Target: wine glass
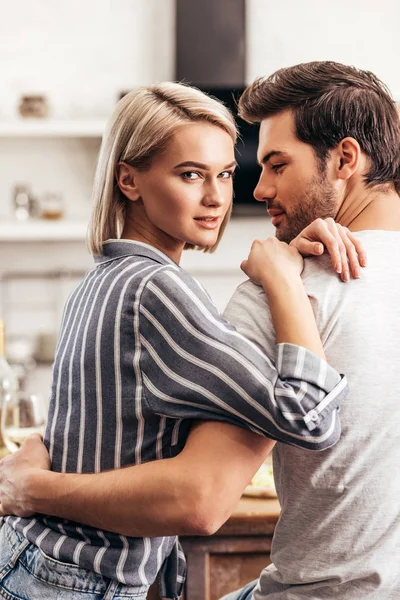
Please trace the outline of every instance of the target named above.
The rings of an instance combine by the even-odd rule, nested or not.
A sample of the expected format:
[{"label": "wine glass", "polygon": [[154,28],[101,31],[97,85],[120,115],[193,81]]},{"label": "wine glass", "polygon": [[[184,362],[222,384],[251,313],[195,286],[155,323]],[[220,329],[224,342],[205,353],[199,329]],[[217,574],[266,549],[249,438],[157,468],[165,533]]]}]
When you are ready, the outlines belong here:
[{"label": "wine glass", "polygon": [[34,433],[44,434],[47,416],[47,407],[42,397],[38,395],[28,393],[23,391],[19,391],[5,396],[2,408],[1,423],[1,433],[5,444],[9,451],[13,452],[17,451],[27,437]]}]

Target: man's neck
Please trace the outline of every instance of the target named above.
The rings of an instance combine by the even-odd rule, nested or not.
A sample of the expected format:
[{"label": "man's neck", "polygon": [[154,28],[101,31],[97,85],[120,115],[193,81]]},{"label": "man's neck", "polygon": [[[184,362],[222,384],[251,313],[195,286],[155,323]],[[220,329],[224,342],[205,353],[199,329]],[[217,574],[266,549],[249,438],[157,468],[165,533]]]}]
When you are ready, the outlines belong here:
[{"label": "man's neck", "polygon": [[355,186],[349,191],[340,207],[335,220],[352,231],[371,230],[400,230],[400,198],[394,188],[384,190],[377,188],[367,188],[363,185]]}]

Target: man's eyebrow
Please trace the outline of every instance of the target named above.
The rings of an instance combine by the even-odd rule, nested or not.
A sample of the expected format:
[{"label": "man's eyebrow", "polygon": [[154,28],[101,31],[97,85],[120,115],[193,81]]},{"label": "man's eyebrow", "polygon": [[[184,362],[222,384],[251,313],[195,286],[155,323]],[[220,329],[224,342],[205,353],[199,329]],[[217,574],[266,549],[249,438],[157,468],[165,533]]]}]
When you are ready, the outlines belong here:
[{"label": "man's eyebrow", "polygon": [[258,161],[260,166],[262,166],[266,164],[270,159],[271,158],[275,156],[280,156],[284,154],[282,151],[281,151],[274,150],[269,152],[259,161]]},{"label": "man's eyebrow", "polygon": [[[210,171],[211,167],[208,165],[203,163],[192,161],[185,161],[181,163],[180,163],[174,167],[175,169],[183,167],[191,167],[198,168],[203,170]],[[225,170],[237,166],[237,161],[233,161],[226,166],[221,170]]]}]

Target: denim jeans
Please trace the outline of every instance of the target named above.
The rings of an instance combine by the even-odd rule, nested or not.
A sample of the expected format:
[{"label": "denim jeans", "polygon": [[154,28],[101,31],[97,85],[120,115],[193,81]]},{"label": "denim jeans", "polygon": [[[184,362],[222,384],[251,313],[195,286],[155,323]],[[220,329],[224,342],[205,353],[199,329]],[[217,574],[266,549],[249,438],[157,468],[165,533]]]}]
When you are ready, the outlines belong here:
[{"label": "denim jeans", "polygon": [[219,600],[252,600],[252,594],[259,580],[255,580],[244,587],[229,594]]},{"label": "denim jeans", "polygon": [[6,523],[0,521],[0,598],[6,600],[145,600],[147,595],[147,588],[132,588],[72,564],[63,563],[45,555],[35,546],[29,543],[22,535],[15,531]]}]

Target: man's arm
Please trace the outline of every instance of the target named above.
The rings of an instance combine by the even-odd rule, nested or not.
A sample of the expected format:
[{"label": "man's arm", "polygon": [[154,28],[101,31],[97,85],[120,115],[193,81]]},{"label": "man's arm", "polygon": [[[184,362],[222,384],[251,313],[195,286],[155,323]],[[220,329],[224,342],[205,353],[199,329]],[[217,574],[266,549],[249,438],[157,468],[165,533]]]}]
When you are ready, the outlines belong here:
[{"label": "man's arm", "polygon": [[29,516],[37,512],[76,521],[93,527],[131,536],[145,537],[168,535],[211,535],[227,520],[237,504],[244,488],[272,449],[274,442],[241,428],[219,422],[202,422],[194,425],[183,451],[176,457],[98,474],[63,474],[46,471],[49,465],[47,452],[38,435],[28,439],[21,450],[0,462],[0,515],[13,513],[19,516]]}]

